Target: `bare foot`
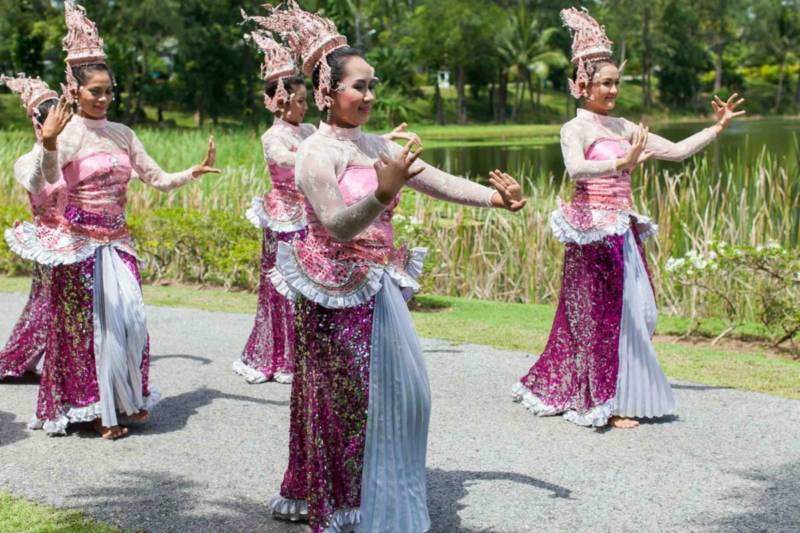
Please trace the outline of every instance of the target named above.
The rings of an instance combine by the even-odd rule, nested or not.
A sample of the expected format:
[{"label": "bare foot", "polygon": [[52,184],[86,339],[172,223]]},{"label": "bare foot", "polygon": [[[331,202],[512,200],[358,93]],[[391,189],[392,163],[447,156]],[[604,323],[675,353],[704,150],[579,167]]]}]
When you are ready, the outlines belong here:
[{"label": "bare foot", "polygon": [[617,428],[630,429],[637,427],[641,424],[634,419],[618,417],[611,417],[608,422],[609,426]]},{"label": "bare foot", "polygon": [[118,425],[109,427],[103,426],[101,418],[96,418],[92,425],[93,429],[104,439],[111,440],[115,440],[126,437],[128,434],[128,430],[126,427]]},{"label": "bare foot", "polygon": [[148,420],[149,416],[149,412],[146,410],[140,410],[139,412],[128,416],[128,420],[132,422],[138,423],[142,423]]}]

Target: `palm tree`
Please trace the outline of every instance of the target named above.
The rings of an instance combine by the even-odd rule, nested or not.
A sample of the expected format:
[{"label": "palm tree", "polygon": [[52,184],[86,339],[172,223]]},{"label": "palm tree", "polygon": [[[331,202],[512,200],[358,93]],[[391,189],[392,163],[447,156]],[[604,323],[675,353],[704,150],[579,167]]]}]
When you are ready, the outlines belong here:
[{"label": "palm tree", "polygon": [[[540,23],[521,3],[516,11],[509,15],[504,30],[498,34],[497,48],[500,59],[516,77],[516,101],[512,110],[512,119],[516,117],[522,105],[526,86],[529,92],[532,111],[540,102],[540,95],[543,81],[548,77],[552,68],[561,68],[567,65],[568,60],[554,42],[554,38],[561,29],[555,27],[541,28]],[[536,100],[534,103],[534,92],[533,83],[536,79]]]}]

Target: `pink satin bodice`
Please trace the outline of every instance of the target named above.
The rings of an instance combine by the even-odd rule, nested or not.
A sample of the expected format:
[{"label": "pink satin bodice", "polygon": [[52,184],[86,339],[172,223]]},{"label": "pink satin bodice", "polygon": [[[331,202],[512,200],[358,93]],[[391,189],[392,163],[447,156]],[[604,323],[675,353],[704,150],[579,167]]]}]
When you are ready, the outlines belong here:
[{"label": "pink satin bodice", "polygon": [[[573,205],[582,205],[596,207],[605,207],[613,209],[632,209],[631,184],[631,179],[629,171],[624,171],[618,176],[582,179],[576,182],[576,190],[572,201]],[[595,141],[587,150],[585,154],[585,159],[597,161],[617,159],[623,157],[630,149],[631,145],[627,140],[606,138]]]},{"label": "pink satin bodice", "polygon": [[107,216],[118,216],[124,214],[127,198],[127,191],[132,172],[132,166],[128,153],[121,152],[97,153],[71,162],[62,169],[68,192],[68,205],[90,212]]}]

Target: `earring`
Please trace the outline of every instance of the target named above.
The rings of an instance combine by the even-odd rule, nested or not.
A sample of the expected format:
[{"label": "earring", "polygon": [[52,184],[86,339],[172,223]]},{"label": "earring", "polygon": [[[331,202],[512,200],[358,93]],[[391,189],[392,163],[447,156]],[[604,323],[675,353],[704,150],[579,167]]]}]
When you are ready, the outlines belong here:
[{"label": "earring", "polygon": [[329,125],[331,121],[331,107],[328,107],[327,110],[327,119],[326,121]]}]

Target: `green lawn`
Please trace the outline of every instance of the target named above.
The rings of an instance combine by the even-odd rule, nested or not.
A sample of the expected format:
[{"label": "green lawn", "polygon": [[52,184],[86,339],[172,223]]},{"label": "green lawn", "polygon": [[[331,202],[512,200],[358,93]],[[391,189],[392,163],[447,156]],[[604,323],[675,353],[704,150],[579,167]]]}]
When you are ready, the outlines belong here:
[{"label": "green lawn", "polygon": [[9,532],[64,533],[109,533],[120,532],[118,528],[95,521],[78,511],[70,510],[63,510],[26,501],[0,492],[0,531]]},{"label": "green lawn", "polygon": [[[707,339],[693,338],[694,343],[676,342],[674,338],[665,336],[681,334],[689,323],[684,318],[661,317],[656,345],[662,367],[671,378],[718,386],[761,392],[792,399],[800,399],[800,361],[772,355],[759,343],[747,343],[733,348],[712,346]],[[507,349],[538,353],[542,350],[547,338],[554,310],[554,306],[517,304],[425,295],[417,297],[413,317],[420,336],[444,339],[456,343],[482,344]],[[147,304],[192,308],[221,312],[253,313],[256,305],[256,295],[248,293],[180,286],[160,286],[146,285],[143,290]],[[28,279],[0,277],[0,292],[27,292],[29,285]],[[703,334],[714,337],[724,326],[712,322],[704,326]],[[743,337],[755,337],[759,328],[751,325],[742,330]]]}]

